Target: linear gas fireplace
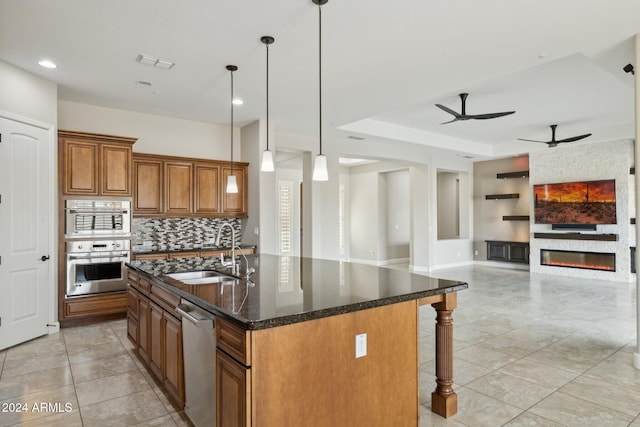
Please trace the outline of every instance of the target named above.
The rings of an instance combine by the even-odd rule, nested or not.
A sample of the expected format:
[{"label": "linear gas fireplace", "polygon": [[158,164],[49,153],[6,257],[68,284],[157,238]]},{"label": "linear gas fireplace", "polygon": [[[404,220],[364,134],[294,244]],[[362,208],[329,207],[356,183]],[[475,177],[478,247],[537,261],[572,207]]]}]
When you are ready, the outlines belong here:
[{"label": "linear gas fireplace", "polygon": [[615,257],[615,253],[584,252],[580,251],[549,250],[545,249],[541,249],[540,256],[541,265],[564,267],[573,268],[598,270],[616,272]]}]

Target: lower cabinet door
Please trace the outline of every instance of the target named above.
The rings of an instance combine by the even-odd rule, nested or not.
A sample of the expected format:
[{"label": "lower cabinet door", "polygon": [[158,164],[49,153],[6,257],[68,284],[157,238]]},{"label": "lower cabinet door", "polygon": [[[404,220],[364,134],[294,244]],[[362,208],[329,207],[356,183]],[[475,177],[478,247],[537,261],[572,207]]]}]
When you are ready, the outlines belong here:
[{"label": "lower cabinet door", "polygon": [[175,399],[178,403],[180,407],[184,407],[184,383],[182,337],[182,326],[181,322],[165,312],[164,314],[165,330],[165,367],[164,384],[167,390]]},{"label": "lower cabinet door", "polygon": [[243,427],[251,425],[250,399],[248,395],[250,390],[251,370],[233,359],[221,350],[216,350],[216,409],[217,427]]},{"label": "lower cabinet door", "polygon": [[163,309],[152,302],[150,302],[150,326],[149,330],[150,336],[149,361],[149,367],[158,379],[162,380],[164,376],[164,322]]},{"label": "lower cabinet door", "polygon": [[139,302],[138,329],[138,353],[142,360],[148,364],[150,357],[150,318],[151,314],[150,309],[150,301],[145,297],[140,295]]}]

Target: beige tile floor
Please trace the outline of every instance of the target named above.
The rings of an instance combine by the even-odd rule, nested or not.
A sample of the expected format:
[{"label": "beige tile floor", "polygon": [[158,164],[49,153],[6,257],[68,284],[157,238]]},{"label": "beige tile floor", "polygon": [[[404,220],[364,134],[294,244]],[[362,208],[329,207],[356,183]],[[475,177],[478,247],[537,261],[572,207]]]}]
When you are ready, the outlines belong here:
[{"label": "beige tile floor", "polygon": [[[635,348],[635,284],[561,278],[507,269],[473,266],[432,272],[434,276],[468,281],[470,288],[459,293],[458,308],[454,313],[455,386],[459,399],[459,413],[448,420],[430,413],[429,396],[434,386],[434,366],[433,309],[421,307],[421,426],[640,426],[640,371],[632,367],[632,355]],[[0,352],[0,411],[4,403],[28,403],[27,412],[0,412],[0,426],[181,426],[190,425],[184,414],[174,408],[161,389],[137,360],[126,337],[126,323],[119,321],[69,329]],[[40,402],[60,404],[60,412],[53,408],[34,411],[32,405]]]}]

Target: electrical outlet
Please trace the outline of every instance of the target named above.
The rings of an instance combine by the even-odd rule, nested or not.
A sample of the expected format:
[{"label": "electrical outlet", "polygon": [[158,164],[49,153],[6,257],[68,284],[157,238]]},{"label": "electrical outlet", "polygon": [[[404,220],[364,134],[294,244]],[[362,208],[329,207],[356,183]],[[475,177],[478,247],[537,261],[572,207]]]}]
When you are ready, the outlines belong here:
[{"label": "electrical outlet", "polygon": [[367,352],[367,334],[365,333],[363,334],[359,334],[355,336],[355,356],[356,358],[360,358],[366,356]]},{"label": "electrical outlet", "polygon": [[475,250],[474,253],[475,256],[478,256],[479,255],[479,251],[477,250]]}]

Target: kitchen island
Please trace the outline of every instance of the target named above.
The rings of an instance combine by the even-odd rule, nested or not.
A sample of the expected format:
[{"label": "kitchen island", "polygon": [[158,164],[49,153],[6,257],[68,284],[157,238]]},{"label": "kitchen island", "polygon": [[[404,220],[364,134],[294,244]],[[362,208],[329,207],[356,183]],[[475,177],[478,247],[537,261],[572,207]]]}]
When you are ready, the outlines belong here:
[{"label": "kitchen island", "polygon": [[467,283],[433,278],[408,272],[362,264],[314,259],[268,255],[255,255],[242,260],[241,273],[248,267],[256,270],[252,277],[206,284],[188,284],[166,276],[171,273],[212,269],[224,271],[215,258],[131,262],[129,266],[133,274],[145,279],[159,291],[169,292],[195,304],[216,316],[217,351],[210,357],[216,359],[216,402],[218,426],[355,425],[379,426],[398,425],[418,425],[419,411],[418,307],[429,303],[436,309],[436,388],[432,395],[432,410],[445,418],[457,412],[457,397],[453,389],[453,335],[452,312],[456,305],[457,291],[468,288]]}]

